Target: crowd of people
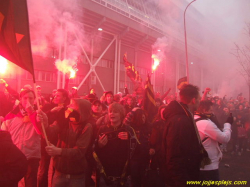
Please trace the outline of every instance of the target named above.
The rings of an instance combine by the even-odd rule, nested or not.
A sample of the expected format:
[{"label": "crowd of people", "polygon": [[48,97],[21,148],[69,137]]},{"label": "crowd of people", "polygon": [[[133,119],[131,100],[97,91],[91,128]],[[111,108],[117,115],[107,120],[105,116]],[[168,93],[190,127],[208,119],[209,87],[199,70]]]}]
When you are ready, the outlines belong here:
[{"label": "crowd of people", "polygon": [[37,96],[30,85],[25,85],[19,93],[11,88],[2,78],[0,84],[0,147],[1,151],[0,156],[0,186],[17,186],[22,177],[26,187],[84,187],[97,186],[104,187],[109,186],[113,187],[126,186],[136,187],[159,186],[178,187],[187,186],[187,181],[212,180],[219,181],[219,163],[222,158],[222,152],[228,151],[227,143],[231,140],[233,143],[232,154],[240,155],[249,150],[250,124],[249,111],[249,103],[241,94],[235,99],[231,98],[214,96],[209,96],[210,88],[206,89],[201,97],[199,88],[188,83],[180,89],[179,96],[172,95],[162,98],[159,94],[155,94],[155,107],[149,112],[144,109],[142,95],[123,93],[114,94],[110,91],[104,92],[100,99],[92,88],[86,96],[79,96],[76,86],[70,91],[63,89],[55,89],[49,96],[43,97],[41,86],[36,86]]}]

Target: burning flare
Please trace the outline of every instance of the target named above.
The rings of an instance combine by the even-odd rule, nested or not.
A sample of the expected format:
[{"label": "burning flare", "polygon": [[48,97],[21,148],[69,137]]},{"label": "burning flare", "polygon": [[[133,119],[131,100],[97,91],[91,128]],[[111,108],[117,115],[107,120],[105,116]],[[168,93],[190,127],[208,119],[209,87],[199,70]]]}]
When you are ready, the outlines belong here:
[{"label": "burning flare", "polygon": [[0,73],[4,74],[6,72],[8,65],[8,60],[1,56],[0,57]]},{"label": "burning flare", "polygon": [[55,64],[57,69],[63,73],[65,74],[69,74],[69,78],[75,78],[76,74],[77,70],[78,71],[77,67],[77,63],[76,62],[72,60],[68,60],[66,59],[62,61],[58,59],[59,60],[56,60]]},{"label": "burning flare", "polygon": [[159,65],[160,64],[160,60],[157,55],[153,54],[152,57],[154,59],[154,63],[152,67],[152,70],[155,71]]}]

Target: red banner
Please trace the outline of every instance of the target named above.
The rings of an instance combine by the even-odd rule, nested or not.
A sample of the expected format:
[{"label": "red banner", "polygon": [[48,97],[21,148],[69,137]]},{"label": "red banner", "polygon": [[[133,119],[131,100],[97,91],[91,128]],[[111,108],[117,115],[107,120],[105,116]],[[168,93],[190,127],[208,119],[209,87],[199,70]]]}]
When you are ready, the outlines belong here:
[{"label": "red banner", "polygon": [[28,12],[27,7],[27,0],[1,0],[0,3],[0,55],[13,63],[24,69],[28,71],[34,76],[34,71],[32,55],[31,48],[29,30]]}]

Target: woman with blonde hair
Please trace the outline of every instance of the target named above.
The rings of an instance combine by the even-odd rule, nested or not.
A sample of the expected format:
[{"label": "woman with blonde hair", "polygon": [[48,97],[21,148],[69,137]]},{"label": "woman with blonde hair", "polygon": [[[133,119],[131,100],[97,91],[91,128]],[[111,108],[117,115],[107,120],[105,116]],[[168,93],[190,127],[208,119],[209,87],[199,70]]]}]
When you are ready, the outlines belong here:
[{"label": "woman with blonde hair", "polygon": [[94,157],[97,163],[98,169],[100,173],[100,182],[98,182],[101,187],[111,186],[114,187],[120,186],[127,185],[127,179],[129,168],[129,163],[131,156],[133,153],[133,146],[137,143],[133,129],[129,126],[122,124],[125,117],[125,112],[124,108],[121,104],[117,103],[112,103],[109,107],[108,111],[109,121],[106,125],[100,127],[98,134],[97,142],[94,154]]}]

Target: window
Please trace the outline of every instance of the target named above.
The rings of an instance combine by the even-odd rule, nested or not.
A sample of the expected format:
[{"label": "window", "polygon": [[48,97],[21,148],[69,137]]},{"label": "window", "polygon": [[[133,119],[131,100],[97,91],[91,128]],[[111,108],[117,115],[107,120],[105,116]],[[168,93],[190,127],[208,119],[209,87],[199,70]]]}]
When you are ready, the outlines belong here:
[{"label": "window", "polygon": [[[57,77],[55,73],[43,71],[35,71],[35,76],[37,81],[51,82],[55,82],[57,81]],[[27,77],[28,80],[31,78]]]},{"label": "window", "polygon": [[[97,65],[97,66],[102,67],[109,68],[113,68],[113,64],[114,62],[110,60],[102,59],[100,59]],[[94,64],[96,62],[98,58],[94,57],[93,62],[94,60]]]}]

